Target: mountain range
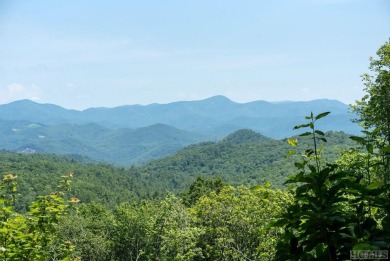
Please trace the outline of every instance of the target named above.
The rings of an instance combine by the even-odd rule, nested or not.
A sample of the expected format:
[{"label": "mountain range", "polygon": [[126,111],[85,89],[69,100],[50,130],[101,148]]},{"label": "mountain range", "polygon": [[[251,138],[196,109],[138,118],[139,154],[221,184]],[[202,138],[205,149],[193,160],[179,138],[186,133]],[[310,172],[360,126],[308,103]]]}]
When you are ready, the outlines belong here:
[{"label": "mountain range", "polygon": [[357,134],[361,131],[358,126],[350,121],[355,116],[347,111],[349,106],[338,101],[325,99],[303,102],[283,102],[275,103],[263,101],[256,101],[248,103],[236,103],[223,96],[215,96],[207,99],[196,101],[183,101],[166,104],[134,105],[128,105],[111,108],[90,108],[82,111],[66,109],[52,104],[41,104],[28,100],[17,101],[8,104],[0,105],[0,149],[4,149],[16,151],[84,155],[96,160],[126,165],[141,163],[156,158],[168,155],[190,144],[206,141],[215,141],[220,140],[232,132],[242,129],[250,129],[270,138],[279,139],[294,135],[293,126],[304,122],[304,117],[312,112],[316,114],[326,111],[331,111],[330,115],[320,122],[318,128],[325,131],[342,131],[352,134]]}]

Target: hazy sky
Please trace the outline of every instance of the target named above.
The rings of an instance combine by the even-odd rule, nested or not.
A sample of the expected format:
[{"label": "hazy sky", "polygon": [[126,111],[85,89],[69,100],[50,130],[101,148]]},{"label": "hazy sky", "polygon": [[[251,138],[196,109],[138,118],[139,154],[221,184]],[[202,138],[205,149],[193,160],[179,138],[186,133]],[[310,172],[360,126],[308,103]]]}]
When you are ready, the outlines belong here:
[{"label": "hazy sky", "polygon": [[237,102],[246,102],[256,100],[280,101],[287,100],[309,100],[321,98],[337,99],[349,104],[363,95],[360,74],[368,72],[369,59],[390,36],[390,0],[384,0],[220,0],[109,1],[89,0],[0,0],[0,104],[28,98],[41,103],[53,103],[67,108],[82,109],[89,107],[110,107],[128,104],[166,103],[179,100],[197,100],[216,95],[224,95]]}]

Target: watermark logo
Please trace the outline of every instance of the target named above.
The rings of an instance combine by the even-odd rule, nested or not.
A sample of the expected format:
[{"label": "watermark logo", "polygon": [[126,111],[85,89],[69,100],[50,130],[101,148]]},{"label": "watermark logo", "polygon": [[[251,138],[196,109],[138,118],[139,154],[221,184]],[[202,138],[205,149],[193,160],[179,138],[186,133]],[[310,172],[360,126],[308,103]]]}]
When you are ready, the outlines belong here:
[{"label": "watermark logo", "polygon": [[389,258],[388,251],[386,250],[351,250],[350,253],[350,258],[353,260],[376,259],[374,260],[388,260]]}]

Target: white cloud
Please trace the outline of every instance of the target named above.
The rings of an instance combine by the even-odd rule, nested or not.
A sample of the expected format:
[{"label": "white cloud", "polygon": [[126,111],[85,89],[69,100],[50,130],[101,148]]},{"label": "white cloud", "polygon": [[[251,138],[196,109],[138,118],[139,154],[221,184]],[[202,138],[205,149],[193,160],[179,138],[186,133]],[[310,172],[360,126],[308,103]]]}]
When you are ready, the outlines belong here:
[{"label": "white cloud", "polygon": [[40,88],[34,84],[30,85],[31,86],[26,86],[19,83],[11,83],[5,87],[0,89],[0,103],[8,103],[14,101],[23,99],[36,100],[40,100],[40,96],[41,92]]}]

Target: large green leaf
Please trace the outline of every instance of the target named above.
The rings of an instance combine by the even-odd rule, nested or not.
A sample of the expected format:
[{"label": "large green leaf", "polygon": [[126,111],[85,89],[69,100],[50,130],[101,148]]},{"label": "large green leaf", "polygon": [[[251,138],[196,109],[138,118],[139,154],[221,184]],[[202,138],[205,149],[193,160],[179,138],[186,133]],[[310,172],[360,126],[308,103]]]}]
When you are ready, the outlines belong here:
[{"label": "large green leaf", "polygon": [[329,114],[331,113],[329,112],[326,112],[318,114],[315,118],[315,120],[318,120],[328,115]]},{"label": "large green leaf", "polygon": [[309,124],[302,124],[300,125],[294,126],[293,130],[294,128],[294,130],[302,128],[308,127],[311,125]]},{"label": "large green leaf", "polygon": [[311,132],[306,132],[299,135],[300,136],[308,136],[312,134]]}]

